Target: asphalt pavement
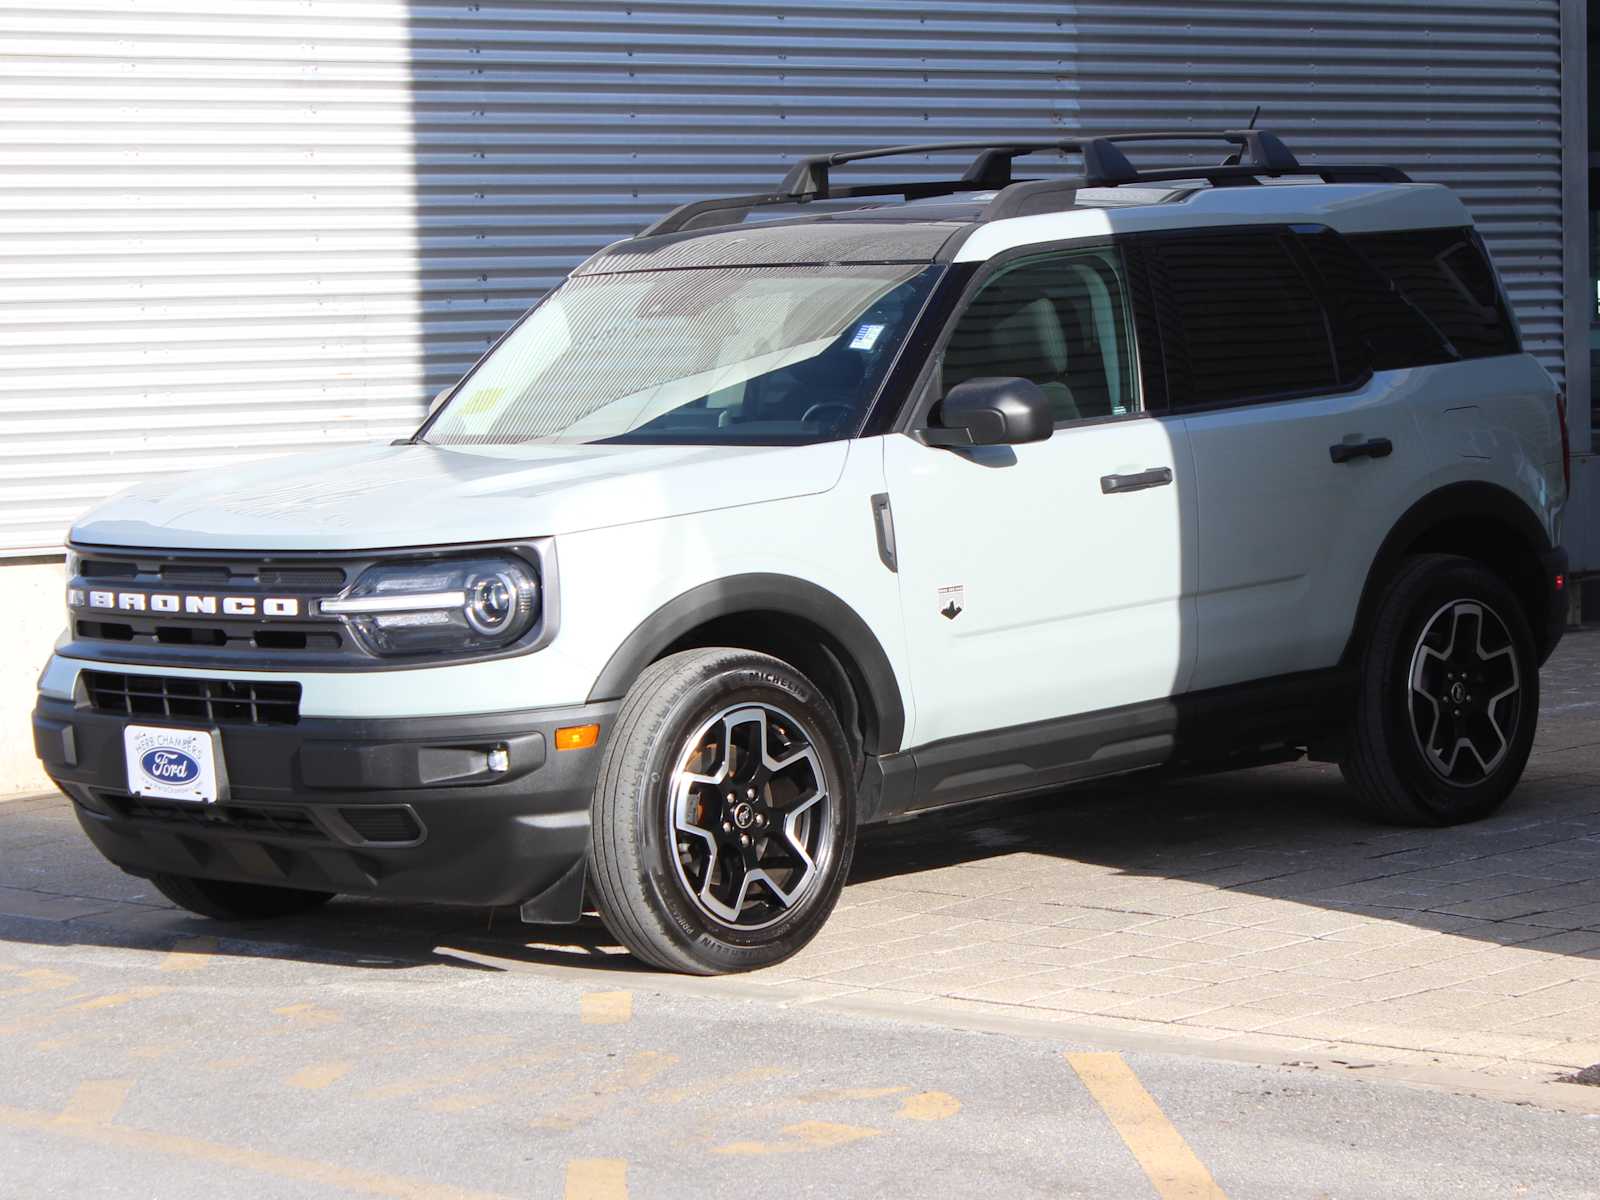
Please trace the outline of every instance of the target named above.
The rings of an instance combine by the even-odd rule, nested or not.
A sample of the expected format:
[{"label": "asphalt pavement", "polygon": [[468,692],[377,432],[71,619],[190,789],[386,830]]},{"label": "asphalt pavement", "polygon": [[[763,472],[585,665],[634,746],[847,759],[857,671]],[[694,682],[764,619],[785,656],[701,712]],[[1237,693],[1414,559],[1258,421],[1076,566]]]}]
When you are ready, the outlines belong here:
[{"label": "asphalt pavement", "polygon": [[239,939],[175,941],[162,948],[103,927],[87,938],[63,922],[0,921],[5,946],[0,981],[0,1195],[20,1197],[257,1197],[365,1195],[423,1197],[905,1196],[1343,1198],[1596,1197],[1600,1116],[1363,1078],[1358,1072],[1113,1049],[1072,1038],[996,1033],[739,998],[717,999],[579,967],[560,973],[487,967],[443,954],[431,962]]}]

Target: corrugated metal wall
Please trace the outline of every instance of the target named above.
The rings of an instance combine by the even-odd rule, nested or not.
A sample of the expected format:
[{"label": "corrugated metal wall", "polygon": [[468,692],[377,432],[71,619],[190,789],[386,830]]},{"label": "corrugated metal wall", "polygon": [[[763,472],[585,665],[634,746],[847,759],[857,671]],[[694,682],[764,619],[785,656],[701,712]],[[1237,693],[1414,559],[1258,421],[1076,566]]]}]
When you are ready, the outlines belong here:
[{"label": "corrugated metal wall", "polygon": [[233,0],[53,0],[0,11],[0,535],[10,551],[58,545],[67,522],[90,502],[142,478],[315,445],[366,440],[407,425],[422,393],[412,139],[409,13],[405,3],[297,3]]},{"label": "corrugated metal wall", "polygon": [[613,3],[399,3],[389,0],[56,0],[47,8],[0,8],[0,162],[0,554],[52,547],[78,509],[138,478],[305,446],[391,436],[571,263],[683,198],[768,187],[786,155],[835,146],[1075,129],[1236,126],[1255,108],[1305,156],[1386,160],[1460,187],[1495,249],[1534,349],[1560,370],[1560,128],[1558,0],[1430,2],[1012,3],[1005,0],[619,0]]}]

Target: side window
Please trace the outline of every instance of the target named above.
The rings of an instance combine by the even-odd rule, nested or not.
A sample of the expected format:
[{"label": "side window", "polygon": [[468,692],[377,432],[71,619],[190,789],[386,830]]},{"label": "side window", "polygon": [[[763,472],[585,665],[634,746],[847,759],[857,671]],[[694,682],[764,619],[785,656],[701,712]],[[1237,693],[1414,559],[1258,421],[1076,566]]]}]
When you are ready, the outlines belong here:
[{"label": "side window", "polygon": [[1323,283],[1325,292],[1338,317],[1336,334],[1354,340],[1354,347],[1340,346],[1340,360],[1347,376],[1361,373],[1349,371],[1347,364],[1363,356],[1375,371],[1452,362],[1458,357],[1439,329],[1407,297],[1342,235],[1329,229],[1301,235],[1299,241]]},{"label": "side window", "polygon": [[1036,382],[1049,399],[1057,422],[1124,415],[1140,410],[1125,283],[1119,256],[1113,250],[1072,252],[1020,261],[988,278],[959,317],[941,358],[941,383],[945,391],[967,380],[988,376],[1018,376]]},{"label": "side window", "polygon": [[1516,334],[1484,250],[1470,229],[1448,229],[1357,235],[1349,240],[1443,335],[1462,359],[1515,353],[1519,349]]},{"label": "side window", "polygon": [[1145,246],[1152,291],[1160,313],[1169,405],[1175,410],[1206,408],[1332,390],[1341,383],[1325,311],[1308,279],[1279,232],[1228,232],[1153,238]]}]

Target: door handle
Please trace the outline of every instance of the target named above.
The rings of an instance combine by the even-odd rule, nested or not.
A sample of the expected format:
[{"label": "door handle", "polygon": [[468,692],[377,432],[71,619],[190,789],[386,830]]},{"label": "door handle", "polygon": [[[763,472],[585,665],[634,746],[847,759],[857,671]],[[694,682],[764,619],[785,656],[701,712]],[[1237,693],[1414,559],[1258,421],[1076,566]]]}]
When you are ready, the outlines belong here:
[{"label": "door handle", "polygon": [[1380,458],[1389,456],[1393,450],[1392,442],[1388,438],[1376,437],[1360,442],[1342,442],[1333,444],[1329,448],[1330,459],[1336,464],[1348,462],[1361,457]]},{"label": "door handle", "polygon": [[1102,476],[1100,482],[1103,494],[1118,494],[1171,484],[1173,480],[1173,470],[1168,467],[1159,467],[1128,474],[1115,474]]}]

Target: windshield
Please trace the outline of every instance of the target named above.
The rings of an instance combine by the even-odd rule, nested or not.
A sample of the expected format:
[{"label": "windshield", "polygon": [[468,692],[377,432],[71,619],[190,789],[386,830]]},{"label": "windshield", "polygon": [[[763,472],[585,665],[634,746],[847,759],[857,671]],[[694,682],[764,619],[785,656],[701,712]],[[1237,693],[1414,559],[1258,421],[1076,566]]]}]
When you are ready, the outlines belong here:
[{"label": "windshield", "polygon": [[672,269],[571,278],[521,321],[460,385],[423,436],[427,443],[456,445],[556,442],[797,444],[853,436],[941,268],[919,264]]}]

